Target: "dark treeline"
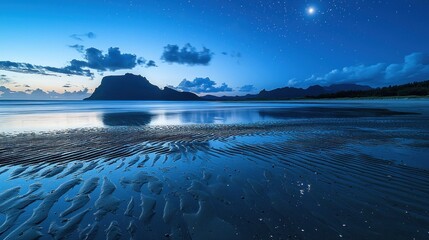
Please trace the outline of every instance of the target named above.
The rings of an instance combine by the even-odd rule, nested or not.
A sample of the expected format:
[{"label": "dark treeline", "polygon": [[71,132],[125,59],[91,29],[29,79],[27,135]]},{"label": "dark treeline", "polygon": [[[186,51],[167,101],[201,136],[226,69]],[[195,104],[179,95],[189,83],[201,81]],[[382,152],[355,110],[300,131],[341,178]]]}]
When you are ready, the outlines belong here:
[{"label": "dark treeline", "polygon": [[391,86],[362,91],[343,91],[335,93],[326,94],[322,94],[316,97],[308,97],[311,98],[348,98],[371,97],[384,97],[407,96],[429,96],[429,79],[428,81],[408,83],[403,85]]}]

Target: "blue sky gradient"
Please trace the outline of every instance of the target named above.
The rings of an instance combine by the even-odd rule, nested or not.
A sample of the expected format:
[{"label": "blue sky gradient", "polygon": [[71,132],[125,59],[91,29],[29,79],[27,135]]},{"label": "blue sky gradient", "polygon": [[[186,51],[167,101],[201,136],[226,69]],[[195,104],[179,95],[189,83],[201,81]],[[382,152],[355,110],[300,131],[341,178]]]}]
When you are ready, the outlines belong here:
[{"label": "blue sky gradient", "polygon": [[[104,75],[129,73],[144,75],[153,83],[161,87],[169,85],[178,86],[184,80],[195,83],[194,79],[207,79],[216,84],[208,89],[227,89],[232,91],[214,93],[232,95],[244,93],[239,89],[249,89],[255,92],[260,90],[286,86],[304,87],[316,84],[355,83],[379,86],[429,79],[429,29],[423,26],[429,21],[429,3],[424,0],[383,1],[359,0],[354,1],[344,0],[222,1],[172,0],[150,1],[82,1],[17,0],[13,1],[2,1],[0,9],[1,36],[0,43],[0,85],[12,91],[32,91],[36,89],[59,92],[87,90],[91,93]],[[91,68],[85,50],[90,48],[100,50],[105,57],[109,48],[118,48],[121,54],[135,55],[136,63],[134,67],[104,68]],[[181,61],[171,61],[163,56],[168,45],[177,46],[179,50],[189,45],[194,55],[182,56]],[[38,73],[23,73],[22,69],[12,69],[7,62],[22,63],[45,67]],[[91,72],[91,76],[59,73],[74,66],[72,60],[80,61],[82,70]],[[210,51],[210,60],[202,64],[188,62],[192,57],[204,52],[204,48]],[[152,60],[152,67],[139,63],[139,58],[146,63]],[[69,46],[82,45],[83,52]],[[122,55],[117,59],[112,57],[113,64],[122,59]],[[61,71],[49,72],[50,66]],[[311,15],[307,9],[311,7],[315,10]]]}]

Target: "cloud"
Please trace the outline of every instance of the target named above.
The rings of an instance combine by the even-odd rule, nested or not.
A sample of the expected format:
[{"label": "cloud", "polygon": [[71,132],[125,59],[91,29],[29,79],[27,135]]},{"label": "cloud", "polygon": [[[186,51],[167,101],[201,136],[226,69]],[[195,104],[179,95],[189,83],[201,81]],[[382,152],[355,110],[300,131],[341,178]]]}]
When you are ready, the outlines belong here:
[{"label": "cloud", "polygon": [[88,76],[91,77],[93,76],[89,70],[85,70],[81,68],[76,68],[69,66],[63,68],[59,68],[47,66],[34,65],[29,63],[23,63],[7,61],[0,61],[0,70],[15,72],[28,74],[51,75],[55,75],[54,73],[70,75]]},{"label": "cloud", "polygon": [[157,67],[156,63],[154,62],[156,61],[150,60],[146,63],[145,67],[146,65],[147,68],[152,67]]},{"label": "cloud", "polygon": [[137,64],[140,65],[144,65],[147,61],[143,58],[141,57],[137,59]]},{"label": "cloud", "polygon": [[[30,86],[26,84],[24,85],[17,84],[16,86],[15,84],[15,87],[19,87],[30,88]],[[26,92],[28,90],[27,88]]]},{"label": "cloud", "polygon": [[[0,61],[0,70],[31,74],[50,75],[60,74],[84,76],[93,78],[94,74],[90,70],[96,70],[100,72],[109,71],[114,71],[124,69],[131,69],[139,65],[145,64],[147,62],[142,58],[137,58],[137,56],[133,54],[123,53],[116,47],[110,47],[105,55],[101,50],[94,48],[87,48],[84,52],[84,60],[79,60],[75,59],[71,60],[69,65],[61,68],[46,66],[35,65],[28,63],[22,63],[7,61]],[[147,63],[151,66],[145,65],[148,67],[156,66],[155,62],[151,60]],[[72,48],[79,49],[81,45]]]},{"label": "cloud", "polygon": [[404,62],[400,64],[391,64],[386,67],[385,76],[386,79],[396,81],[401,81],[402,79],[406,82],[416,81],[427,80],[429,79],[429,54],[421,53],[413,53],[404,57]]},{"label": "cloud", "polygon": [[90,70],[79,68],[77,68],[71,65],[70,65],[63,68],[50,67],[48,66],[44,67],[47,71],[55,73],[70,75],[74,75],[90,77],[93,78],[93,74]]},{"label": "cloud", "polygon": [[89,33],[79,34],[74,34],[70,35],[71,38],[75,40],[82,41],[86,38],[88,39],[92,39],[96,37],[95,33],[91,32],[87,32]]},{"label": "cloud", "polygon": [[92,47],[86,49],[84,55],[85,61],[73,59],[70,63],[71,69],[76,70],[84,68],[88,68],[93,69],[100,71],[114,71],[122,69],[131,69],[137,66],[142,60],[137,58],[137,56],[133,54],[123,53],[117,47],[113,47],[109,48],[107,53],[103,54],[101,50]]},{"label": "cloud", "polygon": [[137,65],[141,65],[147,67],[145,68],[154,67],[159,67],[155,64],[157,63],[153,60],[150,60],[148,61],[145,59],[141,57],[137,59]]},{"label": "cloud", "polygon": [[245,85],[241,87],[240,87],[238,91],[241,92],[251,92],[256,90],[257,89],[253,86],[255,85]]},{"label": "cloud", "polygon": [[[377,87],[380,86],[402,84],[416,81],[429,80],[429,54],[423,53],[413,53],[404,57],[404,61],[400,63],[389,64],[385,63],[379,63],[371,65],[358,65],[346,67],[339,69],[335,69],[322,76],[316,76],[314,75],[304,81],[304,83],[318,84],[325,85],[341,83],[348,83],[365,84]],[[294,81],[294,83],[299,83],[299,81]]]},{"label": "cloud", "polygon": [[3,86],[0,86],[0,99],[26,99],[28,94],[24,92],[16,92],[12,91],[8,88]]},{"label": "cloud", "polygon": [[69,45],[69,47],[74,49],[80,53],[84,53],[85,49],[86,48],[82,45],[76,44],[72,45]]},{"label": "cloud", "polygon": [[2,74],[0,76],[0,84],[10,83],[11,81],[6,75]]},{"label": "cloud", "polygon": [[46,92],[40,89],[32,90],[28,89],[24,91],[13,91],[3,86],[0,86],[0,99],[33,99],[40,100],[57,99],[80,100],[90,96],[90,93],[88,93],[88,89],[84,88],[83,90],[75,91],[66,91],[63,93],[59,93],[52,91]]},{"label": "cloud", "polygon": [[121,53],[118,47],[113,47],[109,48],[107,54],[103,54],[103,52],[96,48],[89,48],[85,49],[85,46],[77,44],[68,46],[83,54],[86,61],[79,60],[73,59],[70,65],[76,69],[86,67],[100,71],[104,71],[109,70],[113,71],[121,69],[129,69],[133,68],[138,65],[144,65],[146,62],[146,67],[156,67],[156,63],[152,60],[148,61],[141,57],[137,58],[137,56],[133,54]]},{"label": "cloud", "polygon": [[180,49],[178,45],[168,45],[164,47],[164,51],[161,57],[162,60],[169,63],[185,64],[190,66],[197,65],[208,65],[212,59],[213,53],[208,49],[204,47],[202,51],[197,51],[195,47],[191,46],[188,42],[184,47]]},{"label": "cloud", "polygon": [[196,78],[192,81],[187,80],[183,79],[175,89],[197,93],[207,93],[224,92],[228,92],[232,91],[232,88],[228,87],[228,85],[224,83],[223,82],[220,86],[216,86],[216,84],[214,81],[210,80],[211,79],[207,77],[205,78]]},{"label": "cloud", "polygon": [[32,64],[26,63],[20,63],[8,61],[0,61],[0,70],[10,71],[14,72],[27,73],[37,73],[44,74],[44,71],[41,69],[44,67],[38,66],[33,66]]}]

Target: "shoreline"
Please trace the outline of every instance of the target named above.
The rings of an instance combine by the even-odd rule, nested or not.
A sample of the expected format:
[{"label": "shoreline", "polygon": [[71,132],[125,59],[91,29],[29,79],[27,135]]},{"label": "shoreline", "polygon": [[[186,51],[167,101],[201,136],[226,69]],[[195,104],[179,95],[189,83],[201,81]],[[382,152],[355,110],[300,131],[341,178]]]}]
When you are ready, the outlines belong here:
[{"label": "shoreline", "polygon": [[[206,144],[211,141],[225,141],[232,137],[276,135],[305,136],[320,131],[336,131],[339,125],[352,129],[357,128],[369,128],[373,127],[390,129],[398,127],[413,127],[416,123],[423,124],[424,119],[417,120],[414,115],[402,115],[391,119],[381,127],[377,126],[379,121],[384,122],[384,118],[343,118],[292,119],[285,121],[248,124],[227,124],[221,125],[207,124],[165,126],[123,127],[111,128],[81,128],[37,133],[33,132],[14,134],[0,134],[0,165],[32,164],[43,162],[65,162],[77,160],[87,161],[102,158],[110,158],[122,155],[131,155],[141,150],[147,145],[163,148],[163,144],[169,143],[194,144]],[[412,121],[403,121],[408,118]]]},{"label": "shoreline", "polygon": [[336,98],[319,98],[315,97],[299,98],[283,99],[273,100],[265,99],[267,100],[261,99],[235,100],[189,100],[185,101],[179,100],[95,100],[73,99],[0,99],[0,102],[5,101],[16,101],[23,102],[27,101],[31,102],[44,101],[54,101],[77,102],[110,102],[114,101],[123,102],[290,102],[297,101],[318,100],[322,100],[320,101],[327,100],[380,100],[384,99],[389,100],[408,100],[406,99],[415,100],[419,99],[424,100],[429,100],[429,95],[425,96],[409,95],[411,96],[397,96],[375,97],[358,97]]}]

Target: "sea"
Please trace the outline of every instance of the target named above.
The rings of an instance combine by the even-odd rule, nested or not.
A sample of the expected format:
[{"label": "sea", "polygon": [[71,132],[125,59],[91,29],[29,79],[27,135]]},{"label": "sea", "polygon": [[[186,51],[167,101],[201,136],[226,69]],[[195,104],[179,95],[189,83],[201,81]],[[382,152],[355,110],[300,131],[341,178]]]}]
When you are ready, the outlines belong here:
[{"label": "sea", "polygon": [[429,239],[429,99],[405,99],[329,100],[218,102],[111,101],[0,101],[0,239],[341,239]]}]

